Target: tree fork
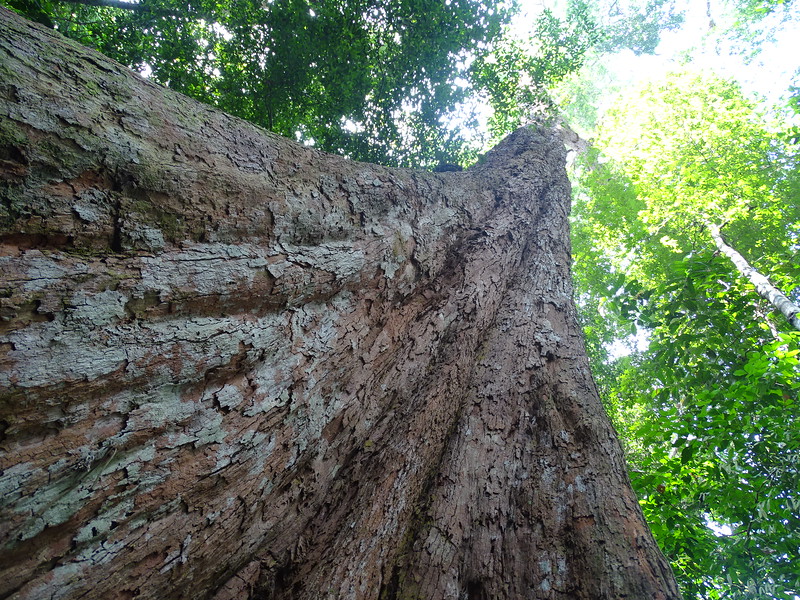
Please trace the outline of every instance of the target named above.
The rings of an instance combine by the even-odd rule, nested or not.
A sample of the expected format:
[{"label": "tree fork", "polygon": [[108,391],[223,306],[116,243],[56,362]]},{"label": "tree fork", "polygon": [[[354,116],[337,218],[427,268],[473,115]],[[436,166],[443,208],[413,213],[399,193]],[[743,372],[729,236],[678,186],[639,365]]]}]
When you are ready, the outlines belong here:
[{"label": "tree fork", "polygon": [[522,129],[503,141],[481,165],[461,173],[425,173],[348,161],[303,147],[153,84],[96,53],[0,9],[0,261],[2,268],[0,350],[1,475],[0,598],[118,598],[311,599],[328,598],[679,599],[670,568],[651,537],[625,473],[623,455],[592,383],[571,296],[568,224],[569,192],[562,145],[551,131]]}]

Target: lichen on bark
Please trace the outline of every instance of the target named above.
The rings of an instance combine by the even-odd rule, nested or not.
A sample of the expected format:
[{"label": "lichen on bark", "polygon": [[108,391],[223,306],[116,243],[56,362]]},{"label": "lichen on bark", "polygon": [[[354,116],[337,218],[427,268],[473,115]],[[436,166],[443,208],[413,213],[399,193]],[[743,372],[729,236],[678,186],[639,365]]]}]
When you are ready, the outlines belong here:
[{"label": "lichen on bark", "polygon": [[625,475],[622,456],[591,381],[571,298],[567,217],[569,198],[562,145],[552,132],[523,128],[466,172],[428,173],[357,163],[302,147],[142,80],[119,65],[0,9],[0,124],[1,248],[0,377],[2,434],[0,596],[6,598],[294,598],[678,598],[669,568],[652,540]]}]

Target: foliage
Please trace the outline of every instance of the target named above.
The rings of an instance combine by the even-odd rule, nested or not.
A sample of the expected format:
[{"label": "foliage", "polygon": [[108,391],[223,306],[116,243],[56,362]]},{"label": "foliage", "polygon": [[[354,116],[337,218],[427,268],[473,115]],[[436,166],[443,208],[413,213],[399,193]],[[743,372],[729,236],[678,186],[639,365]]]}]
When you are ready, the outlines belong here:
[{"label": "foliage", "polygon": [[581,65],[583,54],[595,39],[594,26],[578,4],[564,23],[547,11],[539,20],[534,34],[539,50],[533,52],[510,39],[504,31],[516,5],[473,0],[335,0],[327,2],[300,0],[197,0],[186,4],[172,0],[143,0],[136,4],[107,0],[97,2],[116,6],[86,6],[76,2],[49,0],[5,0],[10,6],[140,71],[147,72],[153,80],[289,137],[294,137],[328,151],[372,162],[411,166],[474,160],[478,107],[475,99],[486,98],[494,108],[493,133],[502,136],[526,120],[546,97],[547,87]]},{"label": "foliage", "polygon": [[676,7],[676,0],[662,0],[626,1],[614,0],[610,2],[604,1],[594,2],[596,17],[601,24],[604,34],[603,42],[596,49],[601,52],[612,52],[628,48],[637,55],[654,53],[664,32],[677,29],[684,21],[684,13]]},{"label": "foliage", "polygon": [[143,0],[136,11],[56,2],[40,3],[60,31],[138,70],[147,71],[155,81],[289,137],[297,137],[325,149],[358,158],[394,163],[437,158],[427,148],[448,146],[447,133],[438,120],[454,110],[468,92],[454,81],[461,72],[467,49],[479,48],[485,54],[509,17],[509,9],[494,9],[476,0],[457,0],[445,3],[422,0],[337,0],[329,2],[307,2],[303,0],[276,0],[266,3],[254,0],[197,0],[188,4],[169,0]]},{"label": "foliage", "polygon": [[[682,19],[671,0],[616,1],[568,0],[564,19],[546,8],[536,19],[528,39],[514,38],[507,27],[518,6],[513,2],[491,2],[484,0],[269,0],[194,0],[188,3],[164,0],[0,0],[6,5],[146,74],[153,80],[278,133],[344,156],[391,165],[430,166],[440,162],[472,162],[478,151],[523,124],[550,117],[555,109],[548,90],[581,67],[589,50],[631,48],[637,53],[654,51],[662,31],[674,28]],[[489,107],[488,135],[478,126],[485,104]]]},{"label": "foliage", "polygon": [[501,39],[491,54],[476,58],[471,71],[475,87],[485,95],[493,111],[488,125],[495,142],[509,132],[534,119],[546,117],[551,114],[553,106],[550,95],[550,88],[581,67],[586,53],[601,41],[603,34],[591,15],[590,6],[583,0],[574,0],[569,3],[566,20],[562,21],[549,9],[543,10],[537,20],[531,37],[527,40]]},{"label": "foliage", "polygon": [[[800,463],[800,410],[797,405],[799,336],[796,332],[774,333],[766,322],[753,319],[765,308],[740,281],[721,293],[719,281],[731,278],[731,269],[718,257],[710,253],[674,263],[675,277],[649,300],[643,319],[652,325],[652,343],[635,368],[622,377],[617,393],[625,400],[621,404],[641,407],[629,432],[646,451],[637,454],[632,480],[642,500],[643,509],[664,550],[672,561],[687,597],[715,598],[724,589],[730,598],[763,597],[791,598],[800,584],[794,566],[799,558],[797,532],[800,521],[799,478],[796,465]],[[723,525],[730,529],[725,535],[714,531]]]},{"label": "foliage", "polygon": [[721,18],[719,23],[712,21],[721,44],[729,46],[730,50],[740,55],[747,61],[752,60],[767,46],[773,42],[779,29],[792,22],[796,25],[800,15],[797,10],[799,5],[793,0],[723,0]]},{"label": "foliage", "polygon": [[800,479],[799,332],[793,331],[714,248],[703,223],[724,223],[728,239],[783,290],[791,294],[800,273],[797,245],[800,221],[796,148],[774,133],[735,84],[706,75],[680,73],[629,91],[610,112],[598,134],[597,144],[605,153],[588,156],[575,208],[576,281],[585,311],[599,305],[604,314],[584,317],[588,322],[609,321],[606,330],[647,332],[650,346],[615,362],[615,378],[603,380],[609,411],[627,442],[634,484],[654,533],[672,562],[687,598],[792,598],[800,589]]},{"label": "foliage", "polygon": [[784,7],[789,7],[793,2],[793,0],[728,0],[728,4],[732,6],[737,14],[739,21],[757,21],[778,10]]},{"label": "foliage", "polygon": [[658,243],[640,244],[638,261],[629,267],[641,279],[652,278],[653,272],[663,275],[673,256],[683,256],[709,246],[710,239],[703,225],[710,220],[723,227],[734,245],[748,249],[753,264],[775,277],[779,288],[791,284],[794,273],[784,271],[790,266],[800,213],[793,194],[797,159],[792,148],[779,140],[755,114],[755,105],[744,97],[736,84],[707,76],[684,73],[671,75],[665,81],[648,85],[627,95],[608,114],[599,134],[599,144],[608,156],[617,158],[616,166],[643,206],[624,236],[640,235]]}]

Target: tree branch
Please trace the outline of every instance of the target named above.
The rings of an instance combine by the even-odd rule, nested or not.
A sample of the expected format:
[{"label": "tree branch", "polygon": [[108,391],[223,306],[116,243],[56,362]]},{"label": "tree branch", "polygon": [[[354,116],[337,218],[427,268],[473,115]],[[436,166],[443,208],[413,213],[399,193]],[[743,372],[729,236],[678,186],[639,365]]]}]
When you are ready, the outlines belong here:
[{"label": "tree branch", "polygon": [[800,306],[794,303],[771,283],[767,278],[750,265],[744,257],[733,248],[727,244],[722,237],[718,226],[706,221],[706,226],[719,251],[727,256],[733,263],[736,268],[755,288],[758,294],[767,300],[778,310],[782,313],[794,328],[800,330]]}]

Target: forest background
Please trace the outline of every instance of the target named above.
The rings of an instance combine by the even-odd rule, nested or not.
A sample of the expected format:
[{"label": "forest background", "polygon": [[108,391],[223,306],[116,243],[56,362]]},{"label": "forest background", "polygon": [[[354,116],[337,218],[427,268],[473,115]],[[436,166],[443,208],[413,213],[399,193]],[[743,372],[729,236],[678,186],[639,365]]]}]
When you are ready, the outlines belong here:
[{"label": "forest background", "polygon": [[800,332],[798,328],[800,264],[800,62],[797,57],[800,10],[794,0],[569,0],[545,4],[459,0],[143,0],[4,0],[0,3],[95,48],[153,80],[288,137],[357,160],[417,168],[467,166],[501,138],[523,124],[556,123],[572,150],[574,280],[593,371],[608,411],[625,445],[632,481],[653,532],[671,562],[686,598],[799,598],[800,594]]}]

